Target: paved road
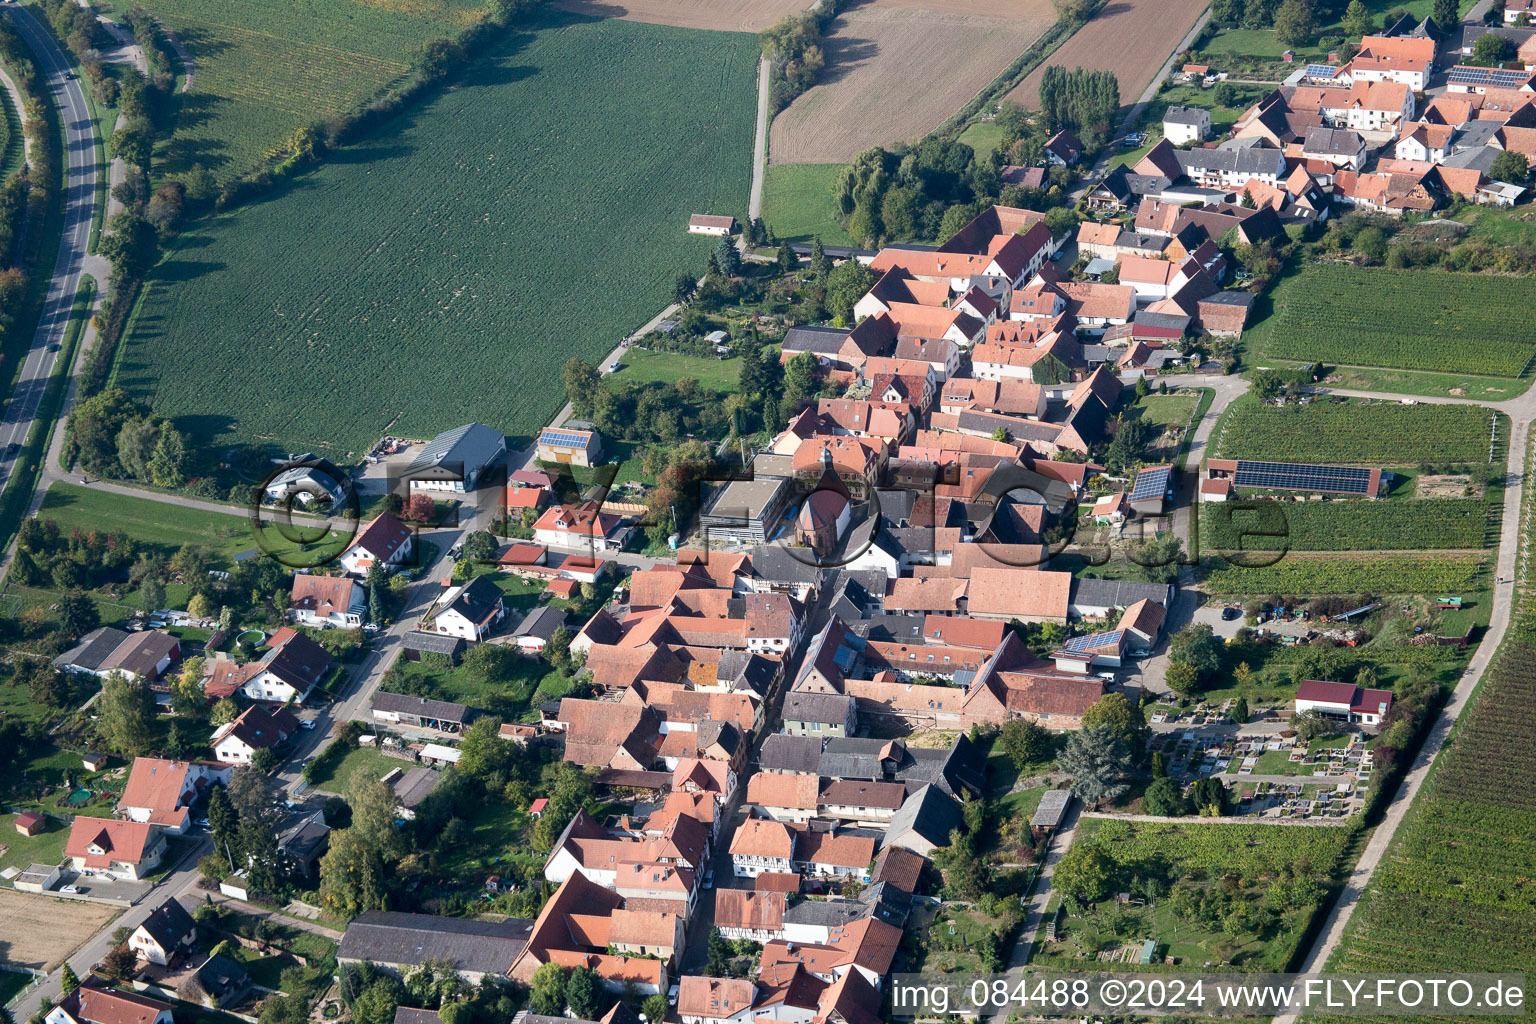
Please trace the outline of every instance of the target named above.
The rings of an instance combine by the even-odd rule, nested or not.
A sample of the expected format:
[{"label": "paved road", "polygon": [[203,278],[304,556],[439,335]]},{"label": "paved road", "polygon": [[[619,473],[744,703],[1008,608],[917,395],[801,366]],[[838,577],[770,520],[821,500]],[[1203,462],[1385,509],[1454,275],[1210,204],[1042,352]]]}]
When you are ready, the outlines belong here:
[{"label": "paved road", "polygon": [[755,220],[761,213],[762,197],[766,158],[771,62],[764,56],[759,63],[758,86],[758,101],[753,162],[753,171],[748,209],[748,220]]},{"label": "paved road", "polygon": [[[200,877],[197,863],[212,847],[205,837],[185,851],[177,866],[156,887],[151,895],[110,923],[67,959],[78,977],[84,978],[112,947],[111,934],[118,927],[136,928],[167,898],[177,897],[193,892]],[[10,1009],[16,1021],[26,1021],[56,999],[60,993],[60,970],[54,970],[43,983],[23,997]]]},{"label": "paved road", "polygon": [[87,245],[97,196],[96,131],[80,82],[73,77],[68,60],[29,9],[8,3],[3,9],[34,54],[36,64],[47,81],[65,128],[67,169],[62,240],[42,314],[13,391],[0,420],[0,475],[9,476],[17,457],[4,449],[24,443],[32,427],[49,378],[57,358],[81,276],[91,272],[102,287],[107,279],[105,261],[87,255]]}]

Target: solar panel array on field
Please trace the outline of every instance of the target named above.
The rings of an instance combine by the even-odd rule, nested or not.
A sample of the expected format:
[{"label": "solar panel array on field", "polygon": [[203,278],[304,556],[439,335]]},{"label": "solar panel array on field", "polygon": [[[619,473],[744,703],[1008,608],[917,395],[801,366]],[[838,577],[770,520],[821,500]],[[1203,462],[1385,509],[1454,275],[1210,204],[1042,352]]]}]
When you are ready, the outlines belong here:
[{"label": "solar panel array on field", "polygon": [[1372,471],[1355,467],[1333,466],[1242,460],[1237,460],[1237,469],[1234,475],[1234,484],[1240,487],[1271,488],[1324,491],[1357,494],[1367,494]]},{"label": "solar panel array on field", "polygon": [[1129,501],[1160,499],[1165,496],[1172,469],[1171,465],[1146,468],[1138,474],[1129,497]]}]

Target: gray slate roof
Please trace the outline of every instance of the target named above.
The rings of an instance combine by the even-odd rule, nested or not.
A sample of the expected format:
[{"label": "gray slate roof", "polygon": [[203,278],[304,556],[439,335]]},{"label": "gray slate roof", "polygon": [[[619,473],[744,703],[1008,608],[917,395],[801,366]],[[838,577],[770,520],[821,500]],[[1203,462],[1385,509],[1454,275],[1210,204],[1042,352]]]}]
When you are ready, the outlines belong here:
[{"label": "gray slate roof", "polygon": [[908,833],[916,833],[937,846],[948,846],[950,833],[963,825],[963,814],[957,801],[934,786],[929,785],[909,796],[892,820],[886,834],[887,842]]},{"label": "gray slate roof", "polygon": [[1181,167],[1187,174],[1194,170],[1209,170],[1238,174],[1242,173],[1279,175],[1285,172],[1285,158],[1282,150],[1270,148],[1250,147],[1246,148],[1229,148],[1177,150],[1175,154]]},{"label": "gray slate roof", "polygon": [[494,459],[505,448],[505,434],[479,423],[470,423],[442,433],[426,444],[409,465],[410,472],[439,467],[461,469],[467,475],[481,468]]},{"label": "gray slate roof", "polygon": [[775,545],[762,545],[751,549],[750,556],[754,576],[775,583],[816,585],[822,580],[823,569],[794,556],[786,548]]},{"label": "gray slate roof", "polygon": [[1166,605],[1171,599],[1172,586],[1133,581],[1080,578],[1073,582],[1071,604],[1093,607],[1114,607],[1125,608],[1143,599],[1150,599]]},{"label": "gray slate roof", "polygon": [[510,919],[500,922],[487,922],[390,911],[366,911],[347,926],[338,950],[338,958],[348,961],[366,960],[383,965],[414,965],[429,959],[448,959],[459,971],[504,974],[526,946],[534,922],[523,919]]},{"label": "gray slate roof", "polygon": [[783,351],[796,352],[807,351],[819,354],[834,354],[839,351],[851,331],[846,329],[812,326],[795,326],[787,331],[781,346]]},{"label": "gray slate roof", "polygon": [[162,949],[169,950],[180,944],[195,929],[195,924],[191,916],[176,898],[168,898],[147,917],[140,925]]},{"label": "gray slate roof", "polygon": [[811,736],[793,736],[785,734],[775,734],[766,737],[759,754],[759,767],[765,771],[805,774],[816,774],[822,753],[823,739]]},{"label": "gray slate roof", "polygon": [[471,709],[464,705],[452,702],[389,692],[380,690],[375,693],[372,703],[372,710],[460,723],[466,722],[472,717]]},{"label": "gray slate roof", "polygon": [[130,635],[126,632],[112,627],[100,627],[82,636],[77,645],[54,659],[53,666],[61,668],[75,668],[87,671],[96,671]]},{"label": "gray slate roof", "polygon": [[787,722],[816,722],[841,725],[847,721],[849,708],[854,698],[839,694],[826,694],[810,692],[791,692],[785,696],[782,718]]},{"label": "gray slate roof", "polygon": [[473,579],[461,589],[452,602],[447,605],[439,615],[451,609],[457,611],[470,621],[476,623],[483,621],[491,612],[497,601],[502,600],[502,593],[488,574],[483,574]]},{"label": "gray slate roof", "polygon": [[566,615],[563,609],[549,605],[544,605],[536,608],[524,617],[512,634],[516,637],[531,636],[548,641],[558,629],[565,625]]}]

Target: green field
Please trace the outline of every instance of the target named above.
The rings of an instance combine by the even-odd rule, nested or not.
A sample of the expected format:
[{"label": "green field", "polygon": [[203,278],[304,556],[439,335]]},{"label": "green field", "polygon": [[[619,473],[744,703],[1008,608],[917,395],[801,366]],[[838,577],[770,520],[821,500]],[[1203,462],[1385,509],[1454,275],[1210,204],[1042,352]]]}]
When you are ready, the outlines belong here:
[{"label": "green field", "polygon": [[[456,87],[385,127],[376,141],[342,153],[283,195],[219,218],[191,235],[161,264],[129,340],[118,381],[208,446],[260,438],[294,451],[315,449],[341,461],[357,458],[388,427],[394,434],[425,437],[475,418],[518,435],[535,433],[564,401],[558,371],[571,354],[595,360],[670,301],[675,274],[700,271],[712,241],[685,233],[690,212],[740,212],[748,194],[756,39],[742,34],[704,32],[552,14],[537,33],[517,33],[501,50],[471,67]],[[182,386],[191,380],[219,380],[217,389]]]},{"label": "green field", "polygon": [[156,172],[174,177],[201,163],[222,181],[258,166],[273,149],[282,147],[296,129],[343,114],[407,73],[414,50],[431,40],[456,34],[482,17],[483,6],[473,0],[412,0],[408,3],[350,3],[343,0],[306,0],[302,3],[229,5],[212,0],[154,0],[146,6],[192,54],[195,70],[193,90],[178,97],[177,130],[156,155]]},{"label": "green field", "polygon": [[1525,325],[1526,313],[1536,301],[1536,279],[1429,271],[1408,272],[1312,264],[1279,282],[1272,298],[1272,320],[1264,351],[1277,357],[1349,365],[1518,377],[1536,353],[1536,340]]},{"label": "green field", "polygon": [[[1330,400],[1280,406],[1268,406],[1248,395],[1232,402],[1218,423],[1210,453],[1212,457],[1338,464],[1368,464],[1391,465],[1456,462],[1481,463],[1488,461],[1493,415],[1477,406]],[[1508,428],[1501,420],[1501,434]]]},{"label": "green field", "polygon": [[850,245],[854,244],[836,219],[836,207],[832,187],[844,164],[814,164],[776,165],[770,163],[765,172],[763,195],[763,219],[775,236],[786,241],[808,242],[818,235],[824,244]]},{"label": "green field", "polygon": [[0,88],[0,181],[7,179],[13,172],[20,168],[23,162],[23,134],[19,114],[15,108],[8,90]]},{"label": "green field", "polygon": [[[1155,939],[1161,955],[1177,959],[1173,970],[1201,969],[1206,963],[1225,961],[1249,968],[1283,970],[1306,933],[1306,925],[1323,904],[1330,879],[1336,875],[1351,838],[1349,829],[1203,823],[1198,817],[1177,825],[1083,818],[1074,845],[1091,844],[1107,856],[1111,866],[1110,892],[1129,892],[1137,902],[1120,905],[1113,897],[1095,903],[1087,913],[1068,912],[1062,917],[1058,942],[1043,942],[1037,962],[1083,970],[1082,958]],[[1137,967],[1134,960],[1099,969],[1170,971],[1160,959],[1151,967]],[[1150,888],[1161,890],[1144,906],[1140,896]]]},{"label": "green field", "polygon": [[[264,551],[290,565],[318,564],[338,552],[351,537],[339,530],[325,537],[314,527],[302,531],[309,539],[308,543],[282,536],[275,524],[264,525],[258,538],[244,510],[231,505],[234,514],[207,511],[149,499],[114,494],[91,486],[57,483],[48,488],[38,518],[55,520],[66,535],[76,528],[82,531],[122,532],[169,555],[187,543],[204,545],[228,567],[235,554],[250,550]],[[302,553],[312,557],[302,559],[295,557]]]},{"label": "green field", "polygon": [[[1321,502],[1266,502],[1276,513],[1232,511],[1232,505],[1202,504],[1201,543],[1217,551],[1258,550],[1335,551],[1459,549],[1484,547],[1491,503],[1479,498],[1436,498],[1404,501],[1341,500]],[[1240,535],[1245,528],[1269,527],[1268,520],[1260,521],[1259,515],[1283,515],[1285,536]]]},{"label": "green field", "polygon": [[1373,557],[1303,556],[1291,552],[1269,566],[1237,565],[1222,559],[1210,559],[1205,563],[1208,570],[1203,589],[1210,594],[1269,595],[1306,595],[1371,593],[1412,594],[1465,593],[1479,589],[1486,574],[1486,561],[1477,556],[1437,556],[1381,555]]}]

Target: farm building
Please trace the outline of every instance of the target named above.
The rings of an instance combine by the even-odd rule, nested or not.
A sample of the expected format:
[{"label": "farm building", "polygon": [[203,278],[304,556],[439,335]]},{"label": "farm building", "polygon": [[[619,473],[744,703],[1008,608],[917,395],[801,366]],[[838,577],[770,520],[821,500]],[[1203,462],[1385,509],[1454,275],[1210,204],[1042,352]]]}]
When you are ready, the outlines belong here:
[{"label": "farm building", "polygon": [[341,501],[350,491],[349,477],[329,462],[309,453],[288,459],[286,468],[271,478],[263,488],[262,499],[266,504],[293,506],[309,509],[329,509]]},{"label": "farm building", "polygon": [[416,630],[406,632],[402,640],[402,656],[405,660],[419,662],[423,654],[440,654],[449,659],[450,664],[455,664],[465,648],[465,642],[462,638]]},{"label": "farm building", "polygon": [[405,725],[458,734],[479,712],[460,703],[382,691],[375,692],[372,702],[372,718],[378,723]]},{"label": "farm building", "polygon": [[1173,474],[1171,465],[1148,467],[1139,471],[1127,499],[1132,510],[1142,515],[1162,515],[1173,500]]},{"label": "farm building", "polygon": [[595,431],[573,429],[565,427],[546,427],[538,436],[536,457],[539,461],[587,467],[596,464],[601,456],[601,442],[599,434]]},{"label": "farm building", "polygon": [[554,633],[565,625],[565,613],[562,608],[546,605],[534,609],[525,616],[513,632],[514,641],[520,650],[528,654],[537,654],[542,652]]},{"label": "farm building", "polygon": [[1327,718],[1365,725],[1380,725],[1390,710],[1392,699],[1392,691],[1376,689],[1364,689],[1354,684],[1306,679],[1298,686],[1295,701],[1296,713],[1313,711]]},{"label": "farm building", "polygon": [[426,444],[407,469],[406,477],[412,490],[443,491],[461,493],[472,491],[484,472],[505,453],[505,436],[499,431],[479,423],[471,423],[440,434]]},{"label": "farm building", "polygon": [[130,633],[110,627],[100,627],[86,634],[75,647],[54,659],[53,666],[67,672],[93,675],[103,678],[119,672],[131,681],[154,682],[179,657],[180,647],[178,637],[160,630],[147,630],[136,633]]},{"label": "farm building", "polygon": [[[1207,460],[1207,481],[1228,480],[1231,486],[1264,490],[1290,490],[1378,497],[1384,493],[1384,481],[1390,482],[1391,474],[1378,469],[1245,460],[1217,459]],[[1202,500],[1225,500],[1225,496],[1206,497],[1206,489],[1202,487]]]},{"label": "farm building", "polygon": [[688,228],[689,233],[717,236],[726,236],[735,232],[735,220],[733,216],[724,216],[701,214],[695,214],[690,217]]},{"label": "farm building", "polygon": [[1048,834],[1058,828],[1064,819],[1072,798],[1069,790],[1054,789],[1048,791],[1043,795],[1035,813],[1031,820],[1031,827],[1037,834]]}]

